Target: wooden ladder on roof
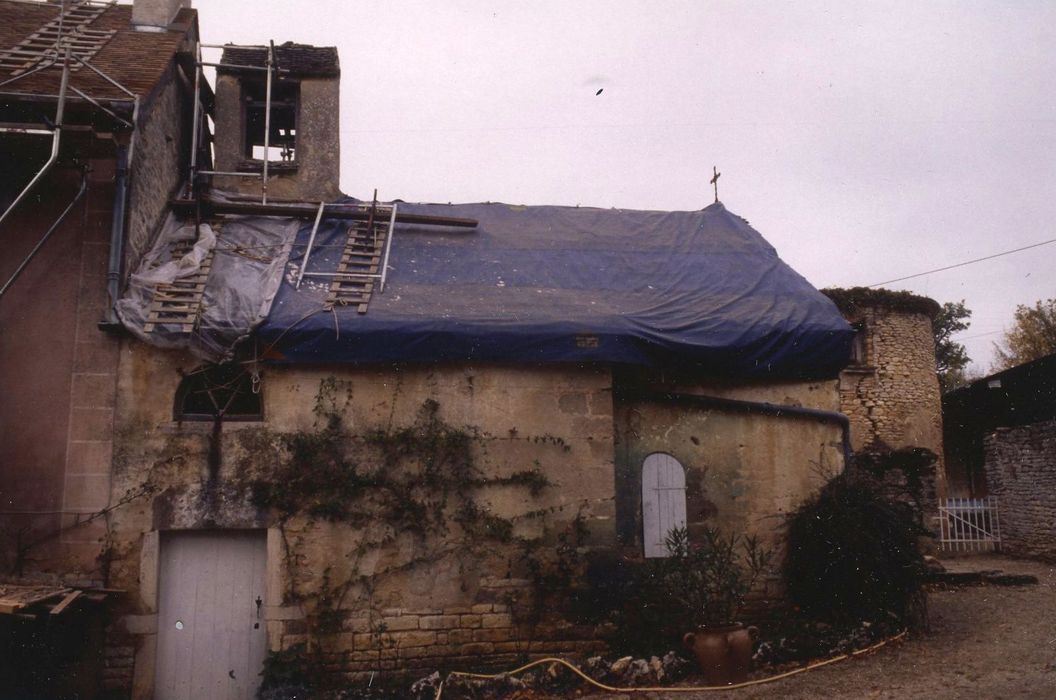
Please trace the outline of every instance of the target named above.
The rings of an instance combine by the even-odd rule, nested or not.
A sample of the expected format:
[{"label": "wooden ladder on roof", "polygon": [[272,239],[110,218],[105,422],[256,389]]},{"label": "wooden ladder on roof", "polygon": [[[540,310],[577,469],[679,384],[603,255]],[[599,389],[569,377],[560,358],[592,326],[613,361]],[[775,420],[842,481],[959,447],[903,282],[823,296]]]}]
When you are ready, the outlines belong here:
[{"label": "wooden ladder on roof", "polygon": [[[116,34],[116,30],[104,30],[90,29],[89,25],[116,3],[116,0],[103,3],[92,3],[87,0],[73,0],[63,12],[11,48],[0,52],[0,71],[8,71],[13,75],[20,75],[46,60],[57,61],[67,47],[73,55],[83,60],[89,60]],[[82,66],[75,62],[70,68],[74,72]]]},{"label": "wooden ladder on roof", "polygon": [[[179,333],[192,333],[197,325],[201,315],[204,293],[215,249],[210,249],[195,274],[177,279],[170,283],[158,284],[148,310],[148,314],[143,332],[154,332],[158,326],[176,326]],[[182,240],[173,244],[171,251],[171,260],[179,260],[192,250],[196,242],[192,240]]]},{"label": "wooden ladder on roof", "polygon": [[356,305],[358,314],[366,313],[375,286],[382,278],[382,268],[391,231],[391,207],[375,206],[371,217],[366,221],[356,221],[349,226],[341,257],[325,303],[325,310],[332,310],[335,306]]}]

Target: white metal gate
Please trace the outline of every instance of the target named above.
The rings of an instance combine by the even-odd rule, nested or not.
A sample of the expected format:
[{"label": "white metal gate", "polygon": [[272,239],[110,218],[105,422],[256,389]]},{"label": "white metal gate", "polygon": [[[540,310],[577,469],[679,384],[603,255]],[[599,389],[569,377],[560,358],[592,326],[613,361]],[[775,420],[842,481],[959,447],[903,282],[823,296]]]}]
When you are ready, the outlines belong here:
[{"label": "white metal gate", "polygon": [[163,534],[160,548],[158,640],[155,676],[155,700],[253,700],[260,682],[260,673],[266,653],[266,625],[264,621],[266,537],[263,532],[187,532]]},{"label": "white metal gate", "polygon": [[1000,527],[997,498],[991,496],[983,499],[955,498],[940,499],[938,519],[941,547],[945,551],[997,551],[1000,547]]}]

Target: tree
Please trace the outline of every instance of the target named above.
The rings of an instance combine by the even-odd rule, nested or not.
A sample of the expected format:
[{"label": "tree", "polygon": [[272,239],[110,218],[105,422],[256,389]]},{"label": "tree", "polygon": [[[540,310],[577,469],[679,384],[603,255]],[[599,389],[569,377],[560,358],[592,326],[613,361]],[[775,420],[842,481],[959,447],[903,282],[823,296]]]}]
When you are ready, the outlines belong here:
[{"label": "tree", "polygon": [[967,319],[971,317],[972,312],[966,308],[963,301],[955,303],[946,302],[932,320],[932,324],[935,346],[936,369],[942,391],[947,391],[962,383],[965,376],[964,369],[971,360],[966,351],[965,346],[952,340],[951,336],[968,328],[971,324]]},{"label": "tree", "polygon": [[1012,328],[1005,331],[1002,340],[994,343],[997,359],[995,369],[1005,369],[1031,361],[1056,352],[1056,299],[1038,300],[1033,306],[1018,305],[1014,315],[1014,322]]}]

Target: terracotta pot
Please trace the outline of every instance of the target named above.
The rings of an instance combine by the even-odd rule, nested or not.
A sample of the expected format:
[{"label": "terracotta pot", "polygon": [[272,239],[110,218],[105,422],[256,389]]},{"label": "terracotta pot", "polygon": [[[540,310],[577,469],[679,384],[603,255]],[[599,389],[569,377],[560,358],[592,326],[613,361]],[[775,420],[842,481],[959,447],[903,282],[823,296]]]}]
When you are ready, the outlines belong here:
[{"label": "terracotta pot", "polygon": [[734,623],[729,625],[713,627],[701,627],[695,632],[684,634],[683,644],[694,653],[708,685],[726,685],[745,681],[751,666],[753,640],[757,633],[757,627],[745,627],[740,623]]}]

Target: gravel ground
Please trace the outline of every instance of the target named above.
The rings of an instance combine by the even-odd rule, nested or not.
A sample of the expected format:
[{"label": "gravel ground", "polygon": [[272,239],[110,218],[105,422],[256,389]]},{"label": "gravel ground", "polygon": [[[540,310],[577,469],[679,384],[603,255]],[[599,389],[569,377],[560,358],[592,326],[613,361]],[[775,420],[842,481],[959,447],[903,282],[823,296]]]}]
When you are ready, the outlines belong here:
[{"label": "gravel ground", "polygon": [[[696,700],[726,698],[739,700],[778,698],[784,700],[925,698],[929,699],[1056,698],[1056,566],[992,556],[975,556],[943,562],[952,571],[999,569],[1007,573],[1023,573],[1037,575],[1040,584],[1017,587],[971,586],[932,591],[929,597],[930,631],[884,648],[871,655],[848,660],[771,683],[732,691],[697,693],[645,693],[632,696],[641,698]],[[578,696],[595,700],[616,697],[606,693]]]}]

